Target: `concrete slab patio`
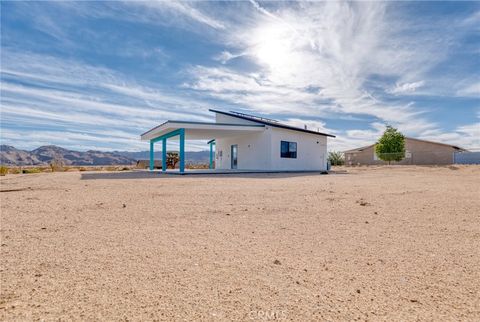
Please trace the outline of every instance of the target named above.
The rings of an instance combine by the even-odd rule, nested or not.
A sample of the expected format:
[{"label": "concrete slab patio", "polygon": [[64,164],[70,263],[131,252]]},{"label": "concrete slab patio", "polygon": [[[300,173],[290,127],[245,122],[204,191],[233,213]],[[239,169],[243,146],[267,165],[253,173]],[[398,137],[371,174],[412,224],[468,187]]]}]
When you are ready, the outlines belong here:
[{"label": "concrete slab patio", "polygon": [[286,173],[290,173],[295,174],[295,173],[318,174],[329,174],[325,171],[290,171],[284,170],[280,171],[270,170],[272,171],[264,170],[253,170],[231,169],[185,169],[184,172],[179,172],[178,170],[170,169],[166,171],[158,170],[147,170],[150,172],[161,175],[212,175],[219,174],[217,175],[233,174],[273,174],[277,173],[279,174]]}]

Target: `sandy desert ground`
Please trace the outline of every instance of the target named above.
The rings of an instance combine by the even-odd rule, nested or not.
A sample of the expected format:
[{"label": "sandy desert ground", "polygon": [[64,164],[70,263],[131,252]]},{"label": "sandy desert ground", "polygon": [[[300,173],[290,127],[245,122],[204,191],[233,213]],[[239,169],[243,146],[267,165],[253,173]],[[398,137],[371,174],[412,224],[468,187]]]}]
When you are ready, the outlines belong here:
[{"label": "sandy desert ground", "polygon": [[397,320],[480,321],[480,166],[460,167],[422,167],[362,168],[342,170],[330,175],[296,174],[193,176],[164,176],[139,172],[51,173],[6,176],[1,179],[1,273],[0,318],[4,320],[162,320],[166,321],[291,320],[295,321],[348,320]]}]

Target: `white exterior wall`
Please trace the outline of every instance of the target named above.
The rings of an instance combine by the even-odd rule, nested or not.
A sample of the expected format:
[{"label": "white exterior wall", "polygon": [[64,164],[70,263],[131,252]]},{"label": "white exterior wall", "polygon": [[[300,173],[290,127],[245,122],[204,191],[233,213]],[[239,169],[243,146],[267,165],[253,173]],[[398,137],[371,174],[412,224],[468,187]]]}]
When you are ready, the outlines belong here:
[{"label": "white exterior wall", "polygon": [[231,146],[236,144],[238,147],[237,155],[238,159],[237,168],[245,170],[268,170],[270,163],[269,159],[270,153],[266,150],[269,146],[268,134],[266,129],[266,131],[258,133],[226,138],[217,138],[215,146],[215,169],[231,169]]},{"label": "white exterior wall", "polygon": [[[263,132],[248,134],[235,137],[216,138],[215,151],[215,169],[231,169],[231,145],[238,145],[238,159],[237,168],[247,170],[266,170],[269,166],[269,154],[265,153],[265,149],[268,145],[268,133]],[[216,113],[216,123],[240,124],[247,125],[259,125],[259,123],[230,116],[218,113]]]},{"label": "white exterior wall", "polygon": [[[325,136],[312,134],[269,126],[265,126],[265,131],[257,133],[243,135],[234,137],[220,138],[216,138],[215,169],[231,169],[231,145],[238,145],[238,169],[248,170],[299,171],[324,171],[327,167],[327,137]],[[297,158],[280,158],[281,141],[297,142]],[[254,124],[258,123],[216,113],[216,123]]]},{"label": "white exterior wall", "polygon": [[[273,127],[270,127],[271,160],[270,169],[275,170],[318,170],[323,171],[327,169],[327,137],[322,135],[309,134],[309,133],[285,129]],[[280,158],[281,145],[281,141],[297,142],[297,158]]]}]

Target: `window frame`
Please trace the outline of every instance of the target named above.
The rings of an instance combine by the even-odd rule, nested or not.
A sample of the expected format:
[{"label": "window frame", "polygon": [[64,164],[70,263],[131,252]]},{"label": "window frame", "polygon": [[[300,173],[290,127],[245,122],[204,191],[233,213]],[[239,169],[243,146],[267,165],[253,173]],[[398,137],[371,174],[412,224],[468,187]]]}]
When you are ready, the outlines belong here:
[{"label": "window frame", "polygon": [[[283,158],[292,159],[296,159],[297,157],[298,150],[298,146],[297,142],[287,141],[281,140],[280,145],[280,157]],[[284,147],[286,147],[286,152],[284,148]]]}]

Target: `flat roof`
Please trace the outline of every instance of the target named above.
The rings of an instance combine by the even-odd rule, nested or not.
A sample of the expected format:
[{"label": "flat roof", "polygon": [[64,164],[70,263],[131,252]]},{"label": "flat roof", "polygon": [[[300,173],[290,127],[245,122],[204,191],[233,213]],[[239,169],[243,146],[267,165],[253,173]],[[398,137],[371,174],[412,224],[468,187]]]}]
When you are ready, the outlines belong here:
[{"label": "flat roof", "polygon": [[316,131],[309,130],[284,124],[274,120],[262,117],[251,115],[241,113],[231,112],[222,111],[213,109],[209,109],[209,111],[230,116],[262,124],[291,130],[308,133],[318,135],[326,136],[335,138],[337,136]]},{"label": "flat roof", "polygon": [[265,125],[253,125],[237,124],[225,123],[203,122],[177,121],[173,120],[169,120],[157,126],[142,134],[141,135],[141,140],[150,140],[164,135],[168,133],[182,128],[185,129],[185,135],[186,139],[201,140],[205,139],[209,140],[216,137],[223,137],[234,136],[256,132],[260,132],[265,130]]}]

